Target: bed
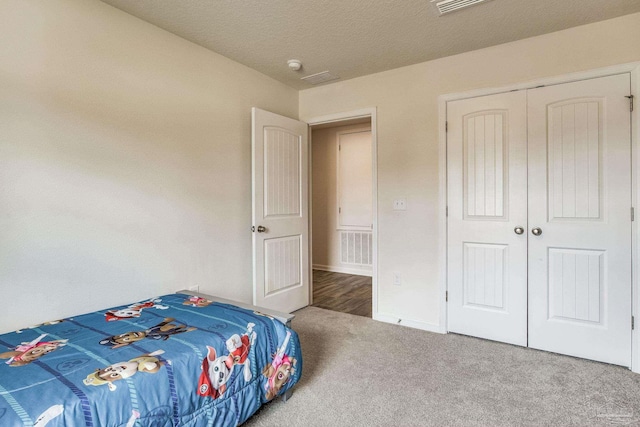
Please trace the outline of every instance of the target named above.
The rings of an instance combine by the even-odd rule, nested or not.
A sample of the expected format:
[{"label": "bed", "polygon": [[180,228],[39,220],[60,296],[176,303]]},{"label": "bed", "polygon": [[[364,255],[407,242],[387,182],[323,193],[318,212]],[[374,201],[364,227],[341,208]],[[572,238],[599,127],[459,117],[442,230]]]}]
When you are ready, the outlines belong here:
[{"label": "bed", "polygon": [[21,426],[119,426],[123,427],[144,426],[232,426],[242,424],[263,404],[279,396],[288,397],[302,373],[302,357],[298,336],[290,327],[291,316],[190,292],[180,292],[109,309],[59,320],[0,335],[0,425],[4,427]]}]

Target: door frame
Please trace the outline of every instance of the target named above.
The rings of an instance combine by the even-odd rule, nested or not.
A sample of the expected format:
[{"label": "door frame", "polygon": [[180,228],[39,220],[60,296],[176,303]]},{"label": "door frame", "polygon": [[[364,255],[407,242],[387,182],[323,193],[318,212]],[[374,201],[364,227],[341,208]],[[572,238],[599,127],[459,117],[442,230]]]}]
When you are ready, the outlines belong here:
[{"label": "door frame", "polygon": [[[312,126],[331,123],[339,126],[341,122],[356,119],[369,118],[371,122],[371,143],[372,165],[372,192],[373,214],[372,245],[373,249],[372,270],[372,318],[376,319],[378,311],[378,193],[377,170],[377,129],[376,120],[377,111],[376,107],[371,107],[356,110],[314,117],[304,121],[309,125],[309,176],[312,177]],[[312,184],[312,179],[309,179],[309,187],[308,191],[309,197],[309,277],[310,288],[309,297],[309,305],[313,304],[313,253],[312,249],[313,239],[313,235],[312,231],[313,227],[312,204],[313,199]]]},{"label": "door frame", "polygon": [[[447,248],[448,244],[447,227],[447,110],[447,102],[519,90],[530,89],[540,86],[548,86],[626,73],[630,73],[631,83],[631,92],[635,97],[634,109],[631,113],[631,140],[632,162],[631,203],[634,208],[639,208],[638,203],[640,199],[640,140],[639,136],[640,130],[640,61],[613,66],[572,73],[503,86],[442,95],[438,97],[439,181],[439,198],[438,203],[440,218],[438,225],[439,251],[441,255],[439,264],[440,278],[439,284],[440,332],[447,333],[448,329],[447,320]],[[632,222],[631,238],[632,258],[632,316],[638,317],[638,325],[632,331],[631,337],[632,343],[631,368],[633,372],[640,373],[640,278],[638,273],[640,246],[640,210],[637,209],[636,220]]]}]

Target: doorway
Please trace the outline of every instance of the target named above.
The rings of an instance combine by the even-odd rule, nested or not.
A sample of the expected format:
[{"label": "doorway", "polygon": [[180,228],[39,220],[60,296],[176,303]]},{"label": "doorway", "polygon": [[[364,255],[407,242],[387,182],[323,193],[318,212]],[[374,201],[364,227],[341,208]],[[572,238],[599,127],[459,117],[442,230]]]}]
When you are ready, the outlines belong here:
[{"label": "doorway", "polygon": [[372,318],[374,305],[375,255],[375,142],[371,116],[364,116],[310,125],[311,157],[311,214],[312,306]]},{"label": "doorway", "polygon": [[[370,263],[370,299],[368,303],[373,319],[377,313],[377,169],[376,108],[370,108],[318,117],[305,122],[289,118],[253,107],[252,112],[252,191],[253,301],[255,305],[287,313],[313,304],[312,235],[311,192],[312,193],[310,143],[312,127],[318,128],[369,124],[371,177],[367,189],[357,188],[355,194],[370,193],[371,224],[359,224],[370,233],[367,240],[345,237],[351,251],[347,253],[347,263]],[[362,270],[330,272],[337,274],[363,273]],[[348,139],[359,133],[347,131],[344,136]],[[348,209],[352,213],[358,210]]]}]

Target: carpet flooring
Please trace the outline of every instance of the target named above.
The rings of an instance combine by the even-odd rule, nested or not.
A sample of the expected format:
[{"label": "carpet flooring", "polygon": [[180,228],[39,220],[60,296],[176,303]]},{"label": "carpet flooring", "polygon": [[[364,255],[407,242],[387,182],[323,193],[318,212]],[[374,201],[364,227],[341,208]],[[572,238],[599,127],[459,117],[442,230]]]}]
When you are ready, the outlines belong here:
[{"label": "carpet flooring", "polygon": [[292,325],[300,336],[304,362],[303,375],[288,403],[278,398],[264,406],[244,425],[253,427],[262,426],[606,426],[617,425],[640,426],[640,376],[625,368],[452,334],[442,335],[375,321],[364,317],[330,311],[314,307],[307,307],[297,312]]}]

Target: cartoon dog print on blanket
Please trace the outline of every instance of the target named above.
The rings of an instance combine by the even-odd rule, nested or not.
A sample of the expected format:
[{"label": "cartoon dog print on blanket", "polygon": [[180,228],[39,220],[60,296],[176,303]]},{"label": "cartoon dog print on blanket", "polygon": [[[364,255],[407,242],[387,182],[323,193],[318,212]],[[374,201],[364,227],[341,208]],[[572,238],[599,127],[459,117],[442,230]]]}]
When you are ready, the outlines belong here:
[{"label": "cartoon dog print on blanket", "polygon": [[24,366],[57,349],[65,345],[68,340],[41,341],[48,334],[43,334],[31,342],[23,342],[12,351],[10,351],[0,354],[0,358],[4,359],[8,358],[7,364],[12,367]]},{"label": "cartoon dog print on blanket", "polygon": [[226,390],[226,384],[230,378],[231,372],[230,366],[226,362],[228,357],[224,356],[218,357],[214,348],[208,346],[208,355],[203,359],[202,366],[202,372],[200,376],[198,387],[198,394],[202,396],[211,396],[214,400],[221,396]]},{"label": "cartoon dog print on blanket", "polygon": [[213,302],[209,300],[201,297],[195,296],[191,296],[183,302],[183,306],[184,305],[195,307],[204,307],[209,305]]},{"label": "cartoon dog print on blanket", "polygon": [[110,310],[105,313],[106,321],[115,321],[124,319],[135,318],[140,317],[142,310],[148,308],[164,309],[168,309],[168,306],[160,305],[161,299],[153,299],[143,303],[135,304],[128,306],[127,308],[115,310]]},{"label": "cartoon dog print on blanket", "polygon": [[102,369],[98,369],[94,372],[88,375],[83,381],[85,385],[90,385],[94,386],[107,385],[110,391],[116,390],[115,381],[129,378],[139,372],[150,373],[157,373],[164,364],[164,362],[160,361],[156,356],[163,354],[164,350],[157,350],[157,351],[132,359],[127,362],[121,362],[113,364]]},{"label": "cartoon dog print on blanket", "polygon": [[248,355],[256,337],[256,333],[252,329],[256,325],[250,322],[247,326],[247,331],[243,335],[233,334],[226,342],[226,346],[229,353],[225,355],[218,356],[216,351],[213,347],[207,346],[208,350],[208,354],[203,360],[201,373],[198,386],[198,394],[202,396],[211,396],[214,400],[223,395],[227,387],[226,385],[230,378],[234,368],[237,365],[243,365],[243,373],[245,381],[249,381],[252,377]]},{"label": "cartoon dog print on blanket", "polygon": [[[55,325],[61,323],[65,321],[65,319],[58,319],[60,320],[55,320],[46,322],[39,324],[33,325],[28,327],[28,329],[33,329],[42,327],[47,326]],[[21,333],[25,330],[22,329],[18,329],[20,330],[16,330],[16,333]]]},{"label": "cartoon dog print on blanket", "polygon": [[288,330],[285,339],[282,345],[274,356],[272,363],[263,369],[263,375],[267,377],[266,392],[266,396],[267,400],[270,400],[277,396],[281,389],[289,380],[291,376],[295,374],[295,366],[297,362],[296,358],[291,357],[284,353],[290,338],[291,334]]},{"label": "cartoon dog print on blanket", "polygon": [[171,335],[175,335],[181,333],[196,330],[196,327],[188,327],[185,325],[169,323],[175,320],[174,318],[165,318],[161,323],[149,329],[142,331],[133,331],[109,337],[100,341],[100,345],[110,345],[112,349],[114,349],[128,345],[146,338],[158,340],[165,340],[169,339]]}]

